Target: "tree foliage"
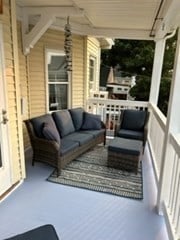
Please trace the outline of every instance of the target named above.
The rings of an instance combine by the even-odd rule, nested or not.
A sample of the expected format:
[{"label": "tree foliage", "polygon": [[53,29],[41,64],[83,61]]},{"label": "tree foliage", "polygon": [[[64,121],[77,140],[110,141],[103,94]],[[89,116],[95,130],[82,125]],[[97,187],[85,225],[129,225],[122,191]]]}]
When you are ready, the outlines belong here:
[{"label": "tree foliage", "polygon": [[[146,101],[149,99],[150,85],[155,47],[155,43],[152,41],[127,40],[117,39],[114,46],[110,50],[106,50],[102,51],[101,60],[102,58],[102,64],[113,67],[118,66],[120,71],[124,72],[128,75],[136,75],[136,85],[130,90],[130,94],[137,100],[142,101]],[[164,59],[160,89],[158,105],[162,112],[166,115],[169,97],[170,87],[171,80],[174,61],[174,56],[176,47],[176,43],[177,35],[174,36],[174,37],[166,41],[166,45]]]}]

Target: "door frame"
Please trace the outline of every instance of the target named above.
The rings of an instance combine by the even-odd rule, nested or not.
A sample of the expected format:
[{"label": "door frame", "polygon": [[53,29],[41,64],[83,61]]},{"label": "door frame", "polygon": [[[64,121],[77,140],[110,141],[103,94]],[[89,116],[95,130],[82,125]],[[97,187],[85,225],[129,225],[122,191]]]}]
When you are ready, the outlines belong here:
[{"label": "door frame", "polygon": [[[7,191],[12,185],[12,178],[11,157],[10,147],[9,130],[9,125],[7,122],[6,124],[0,123],[0,127],[1,141],[1,150],[2,162],[2,166],[0,169],[0,180],[1,184],[0,189],[0,195]],[[5,81],[5,63],[4,50],[3,31],[3,25],[4,24],[0,23],[0,86],[1,92],[0,97],[0,101],[2,105],[0,107],[0,121],[1,123],[3,119],[2,115],[2,111],[3,109],[7,111],[7,91]]]}]

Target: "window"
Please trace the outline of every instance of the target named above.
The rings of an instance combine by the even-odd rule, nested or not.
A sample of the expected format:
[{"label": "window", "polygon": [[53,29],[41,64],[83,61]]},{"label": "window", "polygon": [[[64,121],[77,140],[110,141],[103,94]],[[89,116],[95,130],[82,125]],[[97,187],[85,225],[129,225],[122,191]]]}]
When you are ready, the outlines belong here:
[{"label": "window", "polygon": [[93,90],[94,90],[95,81],[96,77],[96,58],[92,56],[90,56],[89,63],[89,92]]},{"label": "window", "polygon": [[47,93],[48,91],[48,111],[54,111],[62,109],[67,109],[68,107],[69,84],[68,80],[68,76],[65,67],[66,64],[65,59],[65,55],[63,52],[59,52],[47,50],[47,56],[46,54],[47,60],[47,70],[48,88]]}]

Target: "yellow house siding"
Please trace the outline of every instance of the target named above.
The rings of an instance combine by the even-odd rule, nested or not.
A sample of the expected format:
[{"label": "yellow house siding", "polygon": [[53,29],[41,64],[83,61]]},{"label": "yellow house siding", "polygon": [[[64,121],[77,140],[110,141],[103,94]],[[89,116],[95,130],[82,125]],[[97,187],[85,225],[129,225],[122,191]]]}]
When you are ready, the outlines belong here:
[{"label": "yellow house siding", "polygon": [[84,38],[80,36],[74,36],[73,39],[73,50],[72,55],[73,63],[72,82],[72,107],[84,107],[84,93],[85,89],[84,72]]},{"label": "yellow house siding", "polygon": [[87,40],[87,57],[86,61],[87,67],[87,74],[86,79],[87,77],[87,83],[86,94],[88,97],[89,93],[89,83],[88,85],[89,77],[89,62],[90,56],[91,56],[95,57],[96,61],[96,77],[94,85],[94,89],[95,91],[99,89],[99,81],[100,65],[100,51],[101,53],[100,45],[99,41],[95,38],[91,37],[88,37]]},{"label": "yellow house siding", "polygon": [[31,52],[29,56],[29,81],[30,101],[30,112],[31,116],[29,117],[33,117],[38,116],[45,113],[46,111],[46,89],[45,76],[44,65],[45,67],[44,58],[44,47],[41,41],[40,40],[32,50],[31,48]]},{"label": "yellow house siding", "polygon": [[18,181],[23,178],[25,173],[24,168],[24,161],[22,149],[23,146],[22,141],[22,134],[21,130],[22,128],[21,123],[19,103],[18,80],[18,74],[16,62],[15,58],[17,57],[16,50],[17,44],[15,40],[16,32],[16,26],[14,23],[14,12],[15,10],[14,1],[4,0],[3,3],[3,13],[4,14],[0,15],[0,20],[3,24],[4,49],[5,61],[5,81],[7,93],[7,109],[9,121],[8,123],[9,127],[9,135],[11,163],[12,179],[12,185]]},{"label": "yellow house siding", "polygon": [[[29,83],[28,76],[29,78],[28,71],[28,57],[23,54],[22,50],[22,46],[21,27],[21,23],[19,22],[17,23],[18,37],[18,47],[19,65],[19,70],[20,88],[20,94],[22,101],[23,99],[23,104],[22,102],[24,109],[23,108],[22,118],[23,120],[28,119],[30,114],[29,111]],[[23,135],[24,147],[25,149],[29,147],[30,146],[30,142],[29,138],[25,124],[23,124]]]}]

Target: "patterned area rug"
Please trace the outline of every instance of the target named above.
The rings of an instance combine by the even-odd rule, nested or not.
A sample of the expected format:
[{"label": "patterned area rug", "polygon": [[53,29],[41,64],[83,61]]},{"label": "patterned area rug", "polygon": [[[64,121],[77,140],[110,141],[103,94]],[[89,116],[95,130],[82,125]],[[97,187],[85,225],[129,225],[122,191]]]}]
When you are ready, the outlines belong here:
[{"label": "patterned area rug", "polygon": [[54,171],[47,180],[56,183],[87,189],[117,195],[122,197],[126,197],[136,199],[143,199],[142,169],[141,163],[137,175],[133,172],[129,172],[107,167],[107,148],[101,145],[98,145],[93,149],[87,152],[71,162],[61,173],[59,177],[56,176],[56,172]]}]

